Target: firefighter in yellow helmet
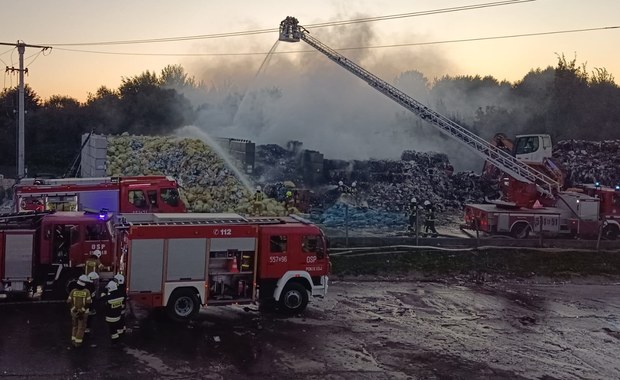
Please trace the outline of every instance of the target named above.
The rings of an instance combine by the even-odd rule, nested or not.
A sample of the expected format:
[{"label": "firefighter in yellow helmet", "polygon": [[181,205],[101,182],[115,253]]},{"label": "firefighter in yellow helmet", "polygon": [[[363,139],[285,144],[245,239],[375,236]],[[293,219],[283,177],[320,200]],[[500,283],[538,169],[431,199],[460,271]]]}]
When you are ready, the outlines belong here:
[{"label": "firefighter in yellow helmet", "polygon": [[257,186],[254,196],[253,207],[253,214],[256,216],[260,216],[262,212],[263,208],[264,194],[260,186]]},{"label": "firefighter in yellow helmet", "polygon": [[293,193],[291,190],[287,190],[285,194],[284,206],[286,210],[289,214],[295,213],[294,206]]},{"label": "firefighter in yellow helmet", "polygon": [[73,347],[79,347],[83,343],[83,339],[86,326],[89,309],[92,303],[92,299],[90,291],[85,287],[90,281],[86,275],[81,275],[77,281],[77,285],[70,293],[67,299],[67,302],[70,306],[70,311],[72,319],[72,336],[71,336]]},{"label": "firefighter in yellow helmet", "polygon": [[85,261],[85,275],[87,275],[91,273],[92,272],[96,272],[98,273],[103,267],[103,265],[100,260],[101,254],[102,254],[100,250],[94,250],[91,254],[89,258]]}]

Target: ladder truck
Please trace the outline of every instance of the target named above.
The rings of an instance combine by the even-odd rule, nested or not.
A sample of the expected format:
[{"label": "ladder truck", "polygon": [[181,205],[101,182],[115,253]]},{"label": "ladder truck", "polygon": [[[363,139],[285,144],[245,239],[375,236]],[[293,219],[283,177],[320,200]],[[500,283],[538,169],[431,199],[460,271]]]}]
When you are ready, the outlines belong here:
[{"label": "ladder truck", "polygon": [[128,297],[137,307],[165,309],[170,318],[181,321],[193,318],[202,307],[248,304],[259,301],[262,305],[272,305],[285,314],[301,313],[306,307],[310,297],[323,297],[327,294],[329,273],[331,269],[326,236],[316,225],[298,216],[272,218],[243,216],[230,213],[188,213],[184,214],[125,214],[116,226],[117,245],[120,261],[120,271],[126,275]]},{"label": "ladder truck", "polygon": [[[599,208],[598,199],[581,192],[562,192],[559,176],[552,176],[542,172],[502,147],[488,142],[457,123],[429,108],[395,87],[366,70],[312,36],[294,17],[288,16],[279,25],[279,41],[294,42],[304,41],[340,66],[366,82],[375,89],[410,111],[446,135],[464,145],[477,155],[501,171],[503,175],[500,183],[503,199],[492,204],[469,204],[465,206],[465,227],[490,233],[511,234],[516,237],[525,238],[532,232],[554,235],[596,236],[599,227]],[[541,149],[548,148],[550,153],[551,144],[549,135],[529,135],[520,141],[524,143],[531,140],[539,145]],[[523,152],[523,158],[531,159],[532,152]]]}]

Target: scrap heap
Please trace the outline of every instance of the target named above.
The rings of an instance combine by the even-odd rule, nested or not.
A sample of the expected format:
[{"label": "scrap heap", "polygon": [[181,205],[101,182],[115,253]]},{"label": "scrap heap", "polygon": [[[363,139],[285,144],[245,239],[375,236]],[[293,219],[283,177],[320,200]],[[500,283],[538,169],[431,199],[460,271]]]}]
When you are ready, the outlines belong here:
[{"label": "scrap heap", "polygon": [[[312,189],[310,218],[326,227],[342,228],[347,218],[349,227],[373,229],[384,227],[391,229],[404,229],[407,223],[407,208],[412,196],[420,202],[428,200],[434,204],[439,214],[439,224],[460,219],[463,203],[483,203],[486,197],[494,197],[496,190],[494,185],[473,172],[454,172],[447,156],[441,153],[406,151],[402,153],[400,160],[382,160],[346,161],[325,159],[321,175],[312,177],[312,183],[307,182],[308,176],[300,168],[301,152],[270,144],[256,147],[256,167],[251,179],[254,184],[260,184],[271,198],[266,201],[266,215],[284,215],[288,213],[280,201],[286,189],[285,183],[293,183],[297,186]],[[229,212],[250,213],[254,189],[246,188],[219,156],[201,140],[160,137],[129,136],[108,136],[108,175],[120,175],[163,174],[175,177],[180,183],[190,210],[196,212]],[[554,149],[554,158],[566,172],[570,183],[592,183],[596,181],[606,185],[617,185],[620,178],[620,140],[598,142],[569,140],[559,142]],[[343,196],[338,186],[339,180],[348,186],[355,184],[355,194]]]}]

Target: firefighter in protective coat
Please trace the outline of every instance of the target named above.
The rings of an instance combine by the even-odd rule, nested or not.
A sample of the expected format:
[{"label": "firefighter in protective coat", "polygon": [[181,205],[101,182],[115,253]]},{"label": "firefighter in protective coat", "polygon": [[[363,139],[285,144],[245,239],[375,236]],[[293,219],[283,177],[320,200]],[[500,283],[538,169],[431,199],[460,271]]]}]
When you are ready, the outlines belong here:
[{"label": "firefighter in protective coat", "polygon": [[409,231],[417,235],[419,230],[420,230],[418,226],[418,212],[420,207],[418,204],[417,200],[414,196],[410,201],[409,208],[409,225],[408,227]]},{"label": "firefighter in protective coat", "polygon": [[119,335],[122,335],[126,330],[126,325],[125,320],[127,301],[127,295],[125,281],[125,277],[119,273],[114,276],[112,280],[117,284],[117,291],[124,299],[118,331]]},{"label": "firefighter in protective coat", "polygon": [[124,330],[122,317],[122,314],[125,298],[118,290],[117,282],[111,281],[106,286],[106,292],[101,299],[101,301],[104,311],[105,319],[108,325],[110,333],[110,336],[113,342],[117,341],[120,337],[119,330]]},{"label": "firefighter in protective coat", "polygon": [[86,288],[86,284],[90,281],[86,275],[81,275],[77,281],[77,285],[70,293],[67,299],[67,302],[70,306],[70,310],[72,321],[72,335],[71,339],[74,347],[78,347],[82,345],[90,306],[92,303],[92,299],[90,291]]},{"label": "firefighter in protective coat", "polygon": [[97,312],[97,303],[99,296],[99,275],[93,271],[88,274],[87,276],[90,281],[86,284],[86,288],[91,292],[92,303],[88,313],[86,327],[85,332],[86,334],[90,333],[93,321]]},{"label": "firefighter in protective coat", "polygon": [[424,207],[426,212],[425,227],[425,237],[428,233],[432,237],[437,237],[438,233],[435,228],[435,209],[432,203],[428,200],[424,202]]},{"label": "firefighter in protective coat", "polygon": [[92,272],[96,272],[98,273],[104,267],[100,260],[101,255],[102,255],[101,251],[97,249],[93,251],[88,259],[86,260],[84,265],[85,269],[85,275],[87,275]]},{"label": "firefighter in protective coat", "polygon": [[254,196],[253,207],[253,214],[256,216],[260,216],[263,210],[264,193],[262,191],[261,187],[257,186]]}]

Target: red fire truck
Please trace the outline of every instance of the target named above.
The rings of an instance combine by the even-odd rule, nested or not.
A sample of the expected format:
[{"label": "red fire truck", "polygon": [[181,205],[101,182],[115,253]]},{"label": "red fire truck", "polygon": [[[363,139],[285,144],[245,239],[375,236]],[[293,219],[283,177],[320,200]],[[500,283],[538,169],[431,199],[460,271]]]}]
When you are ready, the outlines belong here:
[{"label": "red fire truck", "polygon": [[[507,202],[498,199],[491,204],[466,204],[464,228],[490,234],[504,234],[519,238],[526,238],[532,233],[559,237],[564,236],[584,238],[597,238],[600,234],[603,239],[616,240],[620,231],[620,189],[602,186],[598,184],[580,185],[564,190],[557,190],[546,196],[535,183],[526,183],[520,182],[500,171],[500,187]],[[522,135],[516,137],[513,152],[517,159],[553,179],[561,186],[564,181],[564,174],[553,162],[551,155],[551,138],[547,135]],[[492,166],[487,163],[486,168]]]},{"label": "red fire truck", "polygon": [[612,188],[595,183],[595,184],[582,185],[577,190],[600,200],[600,217],[603,222],[602,231],[603,237],[612,240],[617,239],[620,234],[620,184]]},{"label": "red fire truck", "polygon": [[245,304],[254,302],[273,303],[284,313],[299,313],[305,309],[310,295],[316,297],[325,297],[328,287],[328,275],[330,268],[327,239],[319,228],[306,220],[298,217],[264,218],[257,217],[247,218],[234,214],[128,214],[123,217],[121,223],[117,225],[118,246],[121,253],[121,269],[126,275],[128,296],[135,302],[149,308],[165,308],[170,317],[177,320],[183,320],[195,317],[201,307],[220,305]]},{"label": "red fire truck", "polygon": [[68,284],[84,272],[84,263],[95,250],[101,252],[101,263],[113,271],[116,263],[115,244],[111,221],[112,215],[108,213],[95,214],[82,212],[34,212],[23,212],[7,214],[0,214],[0,299],[10,294],[35,294],[38,288],[41,292],[55,292],[61,295],[65,294]]},{"label": "red fire truck", "polygon": [[61,211],[96,210],[106,209],[115,214],[120,213],[186,212],[186,207],[180,198],[177,182],[170,177],[158,176],[144,176],[84,178],[44,179],[24,179],[14,188],[14,203],[16,212],[32,210],[36,211],[53,210]]}]

